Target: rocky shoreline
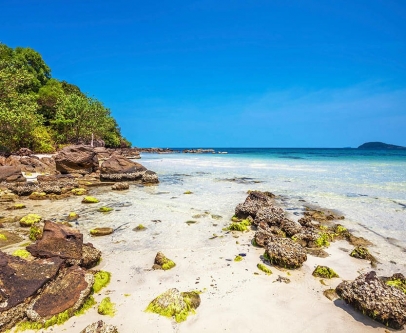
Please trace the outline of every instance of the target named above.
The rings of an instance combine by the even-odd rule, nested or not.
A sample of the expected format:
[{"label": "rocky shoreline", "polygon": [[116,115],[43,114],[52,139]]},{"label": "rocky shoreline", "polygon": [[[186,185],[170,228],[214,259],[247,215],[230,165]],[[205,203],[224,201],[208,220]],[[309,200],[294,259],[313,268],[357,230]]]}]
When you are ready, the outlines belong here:
[{"label": "rocky shoreline", "polygon": [[[17,325],[18,329],[40,329],[61,323],[96,306],[93,297],[97,285],[105,286],[110,278],[108,273],[97,269],[103,254],[89,242],[84,242],[83,234],[73,227],[78,216],[74,211],[65,217],[65,221],[51,221],[35,214],[35,200],[56,200],[83,197],[83,205],[98,203],[97,198],[88,196],[97,187],[103,186],[103,191],[128,189],[130,183],[146,186],[158,183],[158,175],[126,157],[136,156],[133,151],[122,153],[113,152],[108,154],[103,150],[103,155],[95,149],[83,146],[66,148],[50,159],[28,156],[30,163],[23,157],[3,158],[0,173],[4,177],[1,184],[0,237],[0,332]],[[329,299],[335,301],[338,297],[369,317],[394,329],[403,329],[406,322],[406,279],[400,272],[389,277],[379,277],[373,270],[380,258],[374,258],[368,251],[369,242],[361,237],[353,236],[340,222],[344,217],[332,211],[309,208],[297,220],[293,220],[281,206],[276,196],[270,192],[250,191],[245,201],[236,206],[235,214],[224,228],[222,236],[216,235],[210,239],[224,238],[232,249],[236,246],[230,241],[241,236],[250,240],[252,249],[265,251],[257,260],[256,268],[268,277],[275,270],[287,272],[286,276],[279,275],[275,282],[296,284],[289,272],[301,271],[310,257],[316,257],[321,262],[328,257],[329,246],[335,242],[345,242],[354,248],[346,255],[372,268],[367,272],[363,272],[354,280],[344,280],[334,288],[325,289],[323,293]],[[145,310],[182,322],[204,302],[196,290],[180,292],[178,288],[171,288],[151,301]],[[321,284],[342,274],[330,261],[330,265],[318,265],[305,279],[319,279]],[[149,266],[154,270],[176,270],[179,265],[159,251]],[[82,332],[118,332],[118,328],[99,321],[87,326]],[[98,305],[98,314],[114,314],[114,305],[106,296]],[[89,231],[93,236],[115,233],[114,228],[98,228],[112,230],[95,230]],[[244,261],[246,253],[240,253],[235,257],[234,262]],[[25,206],[29,207],[30,214],[18,214]],[[139,225],[135,231],[144,231],[145,227]],[[15,165],[4,165],[5,161],[11,161]],[[49,165],[47,171],[40,171],[45,165]]]}]

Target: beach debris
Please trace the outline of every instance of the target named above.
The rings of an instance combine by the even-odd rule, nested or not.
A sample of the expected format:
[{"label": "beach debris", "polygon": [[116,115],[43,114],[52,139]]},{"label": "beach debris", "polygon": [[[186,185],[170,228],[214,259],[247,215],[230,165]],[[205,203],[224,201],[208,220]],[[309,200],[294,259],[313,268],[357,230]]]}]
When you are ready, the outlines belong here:
[{"label": "beach debris", "polygon": [[266,252],[269,258],[271,264],[286,268],[292,268],[292,269],[301,267],[303,263],[307,260],[306,252],[303,247],[296,243],[292,240],[288,238],[275,238],[266,245]]},{"label": "beach debris", "polygon": [[278,277],[274,282],[278,282],[283,283],[281,282],[288,284],[292,281],[289,278],[280,276],[279,274]]},{"label": "beach debris", "polygon": [[326,266],[324,266],[318,265],[313,272],[312,275],[316,277],[326,278],[329,279],[334,278],[338,278],[339,276],[334,270]]},{"label": "beach debris", "polygon": [[187,194],[193,194],[193,192],[189,190],[185,191],[183,194],[189,195]]},{"label": "beach debris", "polygon": [[113,317],[116,311],[115,308],[115,303],[112,303],[110,299],[110,297],[107,297],[103,298],[97,309],[98,313],[102,315],[108,315],[112,317]]},{"label": "beach debris", "polygon": [[118,330],[116,326],[106,324],[104,321],[100,320],[96,322],[89,325],[84,329],[79,333],[118,333]]},{"label": "beach debris", "polygon": [[99,208],[98,211],[101,212],[105,213],[108,212],[113,211],[114,209],[110,207],[103,206]]},{"label": "beach debris", "polygon": [[265,273],[265,274],[270,275],[272,274],[272,272],[270,268],[263,264],[262,263],[258,263],[257,266],[257,268]]},{"label": "beach debris", "polygon": [[378,277],[374,271],[359,275],[354,281],[343,281],[336,287],[336,291],[339,297],[352,306],[371,318],[388,326],[395,329],[403,329],[406,322],[406,294],[397,288],[387,284],[384,279]]},{"label": "beach debris", "polygon": [[176,266],[176,264],[171,260],[166,257],[162,252],[158,252],[156,255],[152,269],[156,270],[157,269],[168,270]]},{"label": "beach debris", "polygon": [[190,314],[194,314],[196,309],[198,308],[201,302],[200,296],[198,292],[193,291],[189,292],[180,292],[177,288],[173,288],[168,290],[154,299],[148,306],[145,311],[155,313],[170,318],[174,318],[177,323],[185,321]]},{"label": "beach debris", "polygon": [[114,190],[118,191],[127,190],[129,189],[129,184],[126,182],[119,182],[112,185],[111,189]]},{"label": "beach debris", "polygon": [[221,215],[211,214],[211,218],[217,220],[219,220],[223,218]]},{"label": "beach debris", "polygon": [[20,219],[20,226],[25,227],[29,227],[36,223],[39,223],[42,219],[43,218],[39,215],[37,214],[28,214]]},{"label": "beach debris", "polygon": [[239,262],[243,260],[243,257],[239,255],[237,255],[234,259],[235,262]]},{"label": "beach debris", "polygon": [[191,220],[187,220],[189,221],[184,222],[189,225],[197,223],[197,221]]},{"label": "beach debris", "polygon": [[145,231],[147,229],[144,225],[140,224],[134,228],[133,227],[133,231]]},{"label": "beach debris", "polygon": [[93,203],[97,203],[100,201],[97,198],[89,196],[85,196],[82,201],[82,203],[89,203],[87,204]]},{"label": "beach debris", "polygon": [[111,234],[114,232],[113,228],[107,227],[97,227],[92,229],[88,232],[93,236],[103,236]]}]

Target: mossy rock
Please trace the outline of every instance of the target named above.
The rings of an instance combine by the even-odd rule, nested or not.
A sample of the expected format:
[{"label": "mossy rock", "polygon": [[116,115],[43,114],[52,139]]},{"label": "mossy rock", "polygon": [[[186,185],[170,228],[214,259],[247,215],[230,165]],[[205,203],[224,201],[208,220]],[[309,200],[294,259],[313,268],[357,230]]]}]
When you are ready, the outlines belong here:
[{"label": "mossy rock", "polygon": [[26,205],[21,203],[17,203],[19,204],[15,204],[7,208],[9,210],[17,210],[26,208]]},{"label": "mossy rock", "polygon": [[145,311],[155,313],[166,317],[175,319],[177,323],[185,321],[190,314],[194,314],[196,309],[200,304],[200,295],[196,292],[187,292],[181,293],[175,288],[173,288],[160,295],[153,300],[148,306]]},{"label": "mossy rock", "polygon": [[329,279],[334,278],[338,278],[339,276],[334,270],[326,266],[321,266],[319,264],[313,272],[312,275],[316,277],[326,278]]},{"label": "mossy rock", "polygon": [[42,238],[43,230],[43,228],[37,224],[35,224],[30,227],[29,238],[30,240],[35,241]]},{"label": "mossy rock", "polygon": [[239,222],[234,222],[229,225],[226,229],[228,230],[235,231],[246,231],[248,230],[251,223],[248,219],[244,219],[246,220],[242,220]]},{"label": "mossy rock", "polygon": [[0,248],[3,247],[5,247],[14,244],[20,243],[23,239],[18,235],[14,233],[4,230],[0,229]]},{"label": "mossy rock", "polygon": [[98,313],[102,315],[108,315],[112,317],[114,316],[116,310],[115,309],[115,303],[112,303],[110,299],[110,297],[107,297],[103,299],[102,300],[98,307]]},{"label": "mossy rock", "polygon": [[42,219],[43,218],[39,215],[37,214],[28,214],[20,219],[20,226],[25,227],[29,227],[36,223],[39,223]]},{"label": "mossy rock", "polygon": [[394,287],[400,290],[404,293],[406,294],[406,281],[405,277],[401,274],[397,273],[399,274],[394,274],[392,277],[385,281],[386,284],[390,286]]},{"label": "mossy rock", "polygon": [[98,211],[101,212],[105,213],[108,212],[113,211],[114,209],[110,207],[103,206],[99,208]]},{"label": "mossy rock", "polygon": [[47,194],[44,192],[33,192],[29,195],[29,199],[34,200],[43,200],[47,199]]},{"label": "mossy rock", "polygon": [[103,236],[111,234],[114,232],[114,229],[107,227],[96,227],[98,228],[94,228],[89,231],[92,236]]},{"label": "mossy rock", "polygon": [[5,241],[7,240],[7,236],[3,234],[0,233],[0,240]]},{"label": "mossy rock", "polygon": [[75,195],[79,196],[87,194],[87,189],[83,188],[75,188],[71,190],[71,193]]},{"label": "mossy rock", "polygon": [[350,254],[350,256],[355,258],[362,259],[371,260],[372,256],[367,248],[362,246],[356,246]]},{"label": "mossy rock", "polygon": [[156,255],[154,262],[153,269],[160,269],[167,270],[171,269],[177,265],[171,260],[165,256],[162,252],[158,252]]},{"label": "mossy rock", "polygon": [[31,257],[31,253],[24,249],[19,249],[15,250],[12,254],[13,256],[17,256],[24,259]]},{"label": "mossy rock", "polygon": [[270,268],[269,268],[265,265],[261,263],[258,263],[257,266],[257,268],[265,273],[265,274],[270,275],[272,274],[272,272]]},{"label": "mossy rock", "polygon": [[82,203],[98,203],[99,201],[98,199],[90,196],[85,196],[82,201]]},{"label": "mossy rock", "polygon": [[93,283],[92,289],[93,293],[98,293],[100,290],[108,285],[111,279],[111,273],[106,271],[96,271],[98,272],[94,273],[94,285]]},{"label": "mossy rock", "polygon": [[140,224],[138,226],[133,229],[133,231],[145,231],[147,229],[144,225]]},{"label": "mossy rock", "polygon": [[68,215],[67,219],[69,220],[67,221],[74,221],[78,219],[79,217],[79,215],[75,212],[70,212]]},{"label": "mossy rock", "polygon": [[193,192],[192,192],[188,190],[189,191],[185,191],[184,194],[188,195],[189,194],[193,194]]},{"label": "mossy rock", "polygon": [[239,262],[243,260],[243,257],[239,255],[237,255],[234,259],[235,262]]}]

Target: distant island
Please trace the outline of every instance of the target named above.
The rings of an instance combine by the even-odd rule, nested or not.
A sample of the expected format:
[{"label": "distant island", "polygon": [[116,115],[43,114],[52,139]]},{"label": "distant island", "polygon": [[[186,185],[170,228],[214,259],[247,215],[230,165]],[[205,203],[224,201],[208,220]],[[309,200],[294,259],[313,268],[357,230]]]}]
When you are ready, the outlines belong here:
[{"label": "distant island", "polygon": [[368,142],[359,146],[358,149],[406,149],[406,147],[389,144],[388,144],[381,142]]}]

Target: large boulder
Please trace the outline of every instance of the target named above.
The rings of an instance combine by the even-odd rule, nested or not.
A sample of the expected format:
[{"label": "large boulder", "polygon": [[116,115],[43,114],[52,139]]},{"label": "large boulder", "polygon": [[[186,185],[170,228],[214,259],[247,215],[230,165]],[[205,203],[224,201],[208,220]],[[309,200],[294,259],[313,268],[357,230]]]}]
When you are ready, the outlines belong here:
[{"label": "large boulder", "polygon": [[21,168],[17,166],[0,166],[0,182],[26,182],[26,178],[22,175]]},{"label": "large boulder", "polygon": [[92,273],[86,273],[86,271],[77,266],[72,266],[61,271],[57,279],[51,282],[44,290],[29,306],[26,312],[29,319],[38,322],[42,322],[60,313],[67,311],[68,316],[72,316],[83,304],[90,293],[94,282],[94,277]]},{"label": "large boulder", "polygon": [[343,300],[373,319],[395,329],[402,329],[406,321],[406,293],[393,286],[391,286],[389,282],[385,283],[384,280],[379,278],[373,270],[371,272],[363,274],[358,277],[353,281],[344,281],[337,286],[336,292]]},{"label": "large boulder", "polygon": [[296,243],[292,240],[288,238],[275,238],[271,241],[268,241],[268,244],[266,246],[266,252],[269,259],[272,264],[285,268],[300,268],[307,259],[306,252],[302,246]]},{"label": "large boulder", "polygon": [[27,250],[35,257],[45,258],[58,257],[64,259],[68,259],[72,263],[80,263],[82,259],[82,255],[83,235],[76,229],[61,224],[57,224],[50,221],[45,221],[42,238],[35,243],[27,247]]},{"label": "large boulder", "polygon": [[34,297],[40,289],[56,276],[64,260],[56,257],[45,260],[39,259],[31,261],[27,261],[19,257],[8,255],[0,251],[0,332],[11,327],[25,316],[25,310],[27,306],[27,301]]},{"label": "large boulder", "polygon": [[88,174],[93,172],[97,170],[99,165],[97,155],[92,147],[81,145],[75,146],[69,146],[62,149],[55,157],[56,169],[63,174]]},{"label": "large boulder", "polygon": [[254,219],[258,211],[262,208],[272,206],[272,198],[266,193],[258,191],[251,191],[244,202],[237,205],[235,209],[235,214],[237,218],[244,219],[250,216]]},{"label": "large boulder", "polygon": [[100,178],[103,180],[115,181],[136,180],[141,180],[144,174],[147,170],[145,167],[138,163],[132,161],[120,155],[115,154],[101,164],[101,171]]}]

